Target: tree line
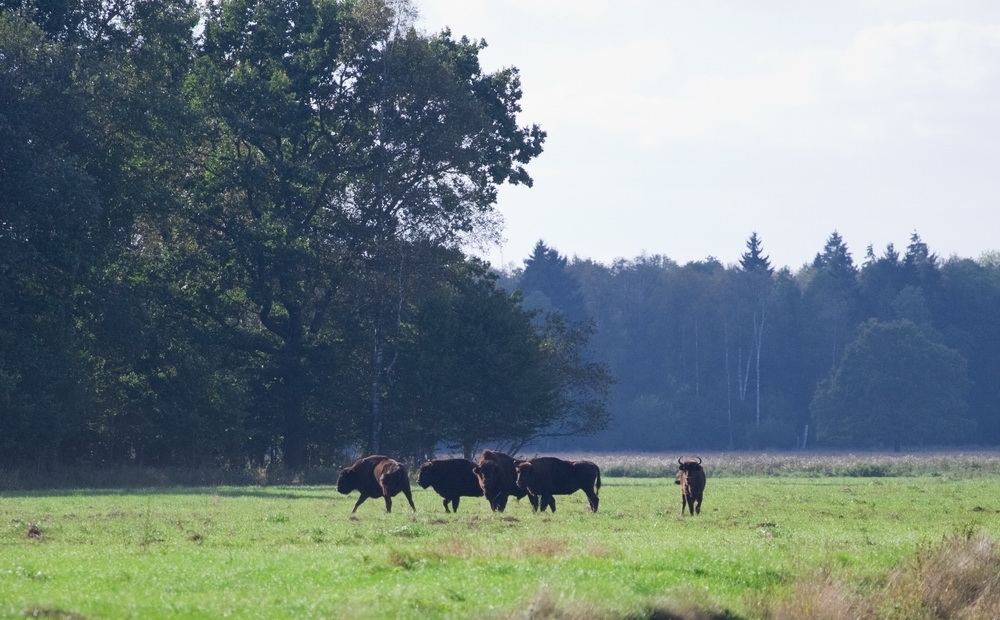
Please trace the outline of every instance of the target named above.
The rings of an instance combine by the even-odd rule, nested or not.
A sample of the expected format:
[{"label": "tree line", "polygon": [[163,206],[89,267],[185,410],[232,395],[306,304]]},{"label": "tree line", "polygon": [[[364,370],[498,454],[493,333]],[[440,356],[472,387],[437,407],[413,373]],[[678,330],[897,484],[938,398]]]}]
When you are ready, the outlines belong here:
[{"label": "tree line", "polygon": [[859,266],[841,235],[834,231],[812,261],[794,272],[773,267],[758,233],[751,234],[738,264],[724,265],[713,257],[681,265],[660,254],[605,264],[582,258],[570,260],[540,240],[522,267],[504,274],[504,286],[523,290],[525,305],[593,325],[590,354],[608,363],[618,381],[611,394],[612,419],[608,429],[591,438],[543,444],[549,448],[617,450],[802,448],[815,446],[890,449],[908,447],[1000,443],[1000,261],[994,252],[975,260],[956,257],[941,260],[915,232],[902,252],[890,244],[879,254],[869,245]]},{"label": "tree line", "polygon": [[501,224],[494,206],[500,184],[532,184],[525,166],[541,153],[546,134],[537,125],[519,125],[521,86],[516,68],[484,73],[478,61],[485,42],[416,31],[413,8],[404,0],[0,0],[0,464],[44,466],[75,463],[245,467],[280,464],[292,470],[339,463],[353,451],[423,456],[442,444],[469,454],[480,445],[515,447],[540,436],[594,431],[606,425],[609,369],[585,356],[589,330],[524,310],[520,296],[497,286],[497,274],[459,249],[496,238]]},{"label": "tree line", "polygon": [[517,121],[522,93],[516,68],[484,73],[478,61],[485,42],[417,32],[406,0],[155,0],[0,0],[0,466],[75,464],[284,466],[293,470],[338,463],[357,452],[423,456],[442,446],[470,455],[483,445],[513,452],[526,445],[611,450],[849,446],[881,447],[1000,441],[1000,318],[1000,260],[939,259],[915,233],[904,251],[868,249],[860,267],[836,232],[811,262],[796,272],[773,267],[755,233],[737,266],[711,258],[680,265],[661,255],[606,264],[564,257],[541,241],[520,271],[501,274],[461,249],[497,240],[502,224],[495,208],[499,185],[532,183],[526,167],[543,150],[545,131]]}]

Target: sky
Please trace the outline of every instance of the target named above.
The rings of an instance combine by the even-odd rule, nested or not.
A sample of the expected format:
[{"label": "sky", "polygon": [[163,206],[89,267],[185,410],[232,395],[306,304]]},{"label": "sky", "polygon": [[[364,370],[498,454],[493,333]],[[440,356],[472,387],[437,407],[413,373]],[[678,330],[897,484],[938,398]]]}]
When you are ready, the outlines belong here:
[{"label": "sky", "polygon": [[539,124],[548,134],[543,154],[527,166],[535,186],[504,186],[497,205],[505,221],[504,243],[476,252],[497,267],[521,267],[539,239],[565,256],[604,262],[661,254],[681,264],[713,256],[725,264],[737,263],[751,232],[757,232],[774,266],[795,269],[812,260],[834,230],[842,236],[860,266],[870,244],[879,256],[890,242],[902,251],[915,231],[939,257],[976,258],[1000,246],[1000,1],[980,0],[416,0],[419,27],[432,34],[448,26],[454,35],[487,40],[479,58],[486,72],[513,66],[519,70],[523,89],[521,125]]}]

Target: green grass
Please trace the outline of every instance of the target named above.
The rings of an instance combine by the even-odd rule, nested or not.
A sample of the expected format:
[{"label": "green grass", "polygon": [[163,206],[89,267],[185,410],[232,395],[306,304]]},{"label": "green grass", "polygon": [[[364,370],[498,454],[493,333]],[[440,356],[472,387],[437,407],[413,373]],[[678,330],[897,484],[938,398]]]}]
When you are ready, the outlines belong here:
[{"label": "green grass", "polygon": [[[504,514],[491,514],[485,501],[465,498],[457,515],[444,513],[437,495],[415,488],[416,514],[395,501],[394,513],[386,515],[382,502],[370,500],[350,515],[356,496],[341,496],[328,486],[181,488],[127,492],[90,491],[6,492],[0,499],[0,617],[46,614],[65,617],[344,617],[509,617],[531,607],[535,616],[591,617],[604,614],[644,616],[653,608],[700,609],[749,618],[769,616],[773,602],[789,595],[797,584],[825,570],[858,594],[883,587],[893,569],[951,534],[983,533],[1000,539],[1000,477],[927,476],[899,478],[709,478],[702,516],[681,518],[679,493],[671,479],[603,478],[600,513],[589,514],[583,494],[559,497],[556,514],[533,514],[527,502],[512,503]],[[41,539],[27,537],[29,522],[41,529]]]}]

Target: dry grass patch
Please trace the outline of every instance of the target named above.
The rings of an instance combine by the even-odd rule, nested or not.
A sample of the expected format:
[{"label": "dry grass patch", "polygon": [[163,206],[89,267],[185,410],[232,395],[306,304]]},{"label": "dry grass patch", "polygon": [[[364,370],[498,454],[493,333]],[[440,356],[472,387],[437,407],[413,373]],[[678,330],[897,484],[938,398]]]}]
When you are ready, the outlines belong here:
[{"label": "dry grass patch", "polygon": [[884,587],[870,594],[860,594],[825,570],[814,578],[803,580],[795,585],[789,597],[762,614],[770,620],[812,619],[817,620],[845,620],[857,618],[873,618],[889,620],[934,620],[938,619],[993,620],[1000,617],[1000,550],[996,541],[985,535],[954,535],[936,547],[921,549],[914,559],[892,573]]},{"label": "dry grass patch", "polygon": [[665,602],[628,612],[609,610],[593,604],[566,600],[550,593],[546,588],[537,591],[525,608],[510,617],[511,619],[536,620],[738,620],[739,617],[727,611],[718,612]]},{"label": "dry grass patch", "polygon": [[908,596],[919,595],[919,604],[926,618],[951,618],[972,620],[1000,618],[1000,550],[996,541],[985,535],[966,536],[956,535],[946,540],[936,549],[921,549],[911,565],[894,574],[889,585],[892,600],[904,600]]},{"label": "dry grass patch", "polygon": [[850,591],[847,586],[834,578],[827,569],[819,574],[796,583],[789,598],[783,601],[773,608],[765,611],[764,616],[772,620],[855,620],[859,618],[875,618],[871,600]]},{"label": "dry grass patch", "polygon": [[545,538],[536,538],[526,540],[518,544],[511,549],[510,556],[513,559],[524,559],[537,557],[554,558],[568,555],[568,546],[564,541],[547,537]]}]

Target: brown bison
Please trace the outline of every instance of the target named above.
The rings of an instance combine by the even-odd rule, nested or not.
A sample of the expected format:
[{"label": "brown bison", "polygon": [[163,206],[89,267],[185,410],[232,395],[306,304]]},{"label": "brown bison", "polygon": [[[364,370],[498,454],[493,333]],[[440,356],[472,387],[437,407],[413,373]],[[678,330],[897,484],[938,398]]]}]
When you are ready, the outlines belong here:
[{"label": "brown bison", "polygon": [[679,469],[679,475],[675,483],[681,486],[682,504],[682,516],[686,507],[692,515],[700,512],[706,480],[706,474],[701,464],[703,459],[696,457],[697,461],[690,459],[678,459]]},{"label": "brown bison", "polygon": [[530,495],[528,491],[519,488],[516,484],[517,471],[516,467],[521,461],[503,453],[490,450],[484,450],[481,455],[478,464],[474,467],[473,472],[477,478],[483,494],[487,499],[493,511],[504,512],[509,496],[513,495],[518,500],[528,494],[533,509],[537,509],[537,497]]},{"label": "brown bison", "polygon": [[446,512],[452,512],[449,508],[449,502],[456,513],[461,496],[482,497],[483,491],[473,470],[477,466],[472,461],[462,458],[453,459],[441,459],[424,462],[420,467],[417,481],[420,487],[425,489],[431,487],[443,498],[443,502]]},{"label": "brown bison", "polygon": [[517,464],[516,486],[540,498],[539,510],[543,511],[550,506],[553,513],[556,508],[554,495],[567,495],[582,489],[588,499],[591,511],[597,512],[599,500],[597,493],[601,486],[600,469],[595,463],[588,461],[567,461],[553,457],[539,457]]},{"label": "brown bison", "polygon": [[352,514],[367,498],[384,497],[387,512],[391,512],[392,502],[391,498],[402,491],[411,507],[415,511],[410,485],[405,466],[389,457],[381,455],[373,455],[355,461],[352,465],[341,469],[336,489],[344,495],[356,490],[360,492],[360,496],[353,509]]}]

